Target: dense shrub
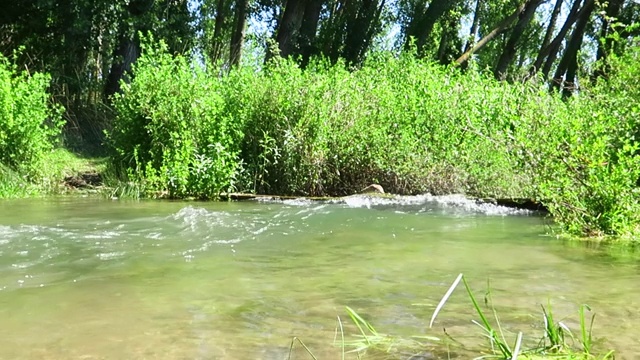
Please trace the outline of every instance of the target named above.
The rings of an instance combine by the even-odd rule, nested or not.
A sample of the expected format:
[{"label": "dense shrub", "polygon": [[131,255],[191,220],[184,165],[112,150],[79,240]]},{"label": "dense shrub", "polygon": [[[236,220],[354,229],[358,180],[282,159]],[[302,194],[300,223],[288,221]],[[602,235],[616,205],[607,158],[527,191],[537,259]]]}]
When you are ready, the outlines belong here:
[{"label": "dense shrub", "polygon": [[55,142],[59,137],[63,123],[60,109],[49,105],[49,97],[47,90],[49,83],[49,76],[38,73],[31,75],[25,72],[18,72],[12,64],[0,54],[0,173],[4,174],[2,179],[9,179],[7,174],[11,172],[18,177],[25,176],[27,180],[33,180],[43,176],[40,170],[48,154],[53,148]]},{"label": "dense shrub", "polygon": [[370,57],[361,70],[348,72],[342,64],[331,66],[321,61],[312,62],[304,71],[290,61],[279,59],[258,70],[246,67],[232,70],[228,75],[208,74],[182,57],[170,57],[163,48],[148,48],[136,66],[134,80],[114,102],[118,115],[110,138],[116,162],[135,180],[154,191],[168,190],[172,196],[210,197],[229,189],[270,194],[331,195],[351,194],[376,181],[393,193],[463,193],[480,197],[534,198],[545,203],[563,229],[576,235],[633,235],[639,230],[637,181],[640,177],[638,158],[638,57],[613,62],[613,76],[564,102],[560,95],[550,94],[543,81],[520,84],[497,82],[489,75],[426,63],[409,56],[397,58],[385,53]]},{"label": "dense shrub", "polygon": [[157,48],[147,46],[145,55],[135,65],[135,82],[123,85],[123,93],[115,98],[114,104],[117,114],[109,139],[115,164],[132,179],[144,183],[147,188],[154,191],[167,191],[174,197],[194,196],[201,198],[215,197],[222,191],[230,190],[239,169],[238,146],[241,124],[235,122],[223,110],[224,101],[218,94],[217,88],[222,84],[213,77],[207,77],[197,68],[192,68],[185,58],[169,56],[164,45]]},{"label": "dense shrub", "polygon": [[640,178],[640,161],[639,150],[640,142],[640,51],[630,51],[624,58],[612,60],[612,72],[607,80],[601,79],[595,86],[589,87],[569,101],[565,111],[556,116],[556,120],[547,127],[547,131],[562,136],[544,137],[539,150],[545,165],[537,182],[539,197],[546,201],[556,221],[566,230],[574,234],[592,236],[614,235],[632,238],[640,233],[640,190],[637,185]]}]

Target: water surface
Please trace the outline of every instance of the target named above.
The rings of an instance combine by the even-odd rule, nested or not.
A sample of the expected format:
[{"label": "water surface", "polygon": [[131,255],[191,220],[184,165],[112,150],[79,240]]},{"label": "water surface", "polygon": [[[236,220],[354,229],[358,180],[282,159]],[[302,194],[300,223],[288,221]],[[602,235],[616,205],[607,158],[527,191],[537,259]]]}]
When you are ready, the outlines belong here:
[{"label": "water surface", "polygon": [[[337,315],[346,321],[345,306],[350,306],[374,324],[379,331],[400,336],[423,335],[442,336],[442,327],[466,347],[453,347],[452,357],[466,358],[477,352],[482,340],[469,300],[461,290],[455,293],[439,317],[435,329],[426,329],[435,306],[457,274],[464,272],[481,300],[490,278],[493,300],[509,337],[521,330],[531,343],[541,336],[540,305],[551,301],[556,317],[577,330],[578,306],[586,302],[596,311],[595,336],[601,338],[601,348],[614,348],[622,359],[640,358],[638,285],[640,276],[637,256],[617,256],[616,251],[566,244],[546,235],[547,221],[540,216],[489,206],[478,206],[461,198],[420,196],[386,201],[357,196],[344,202],[320,203],[307,201],[206,203],[202,202],[116,201],[87,198],[36,199],[0,201],[0,359],[285,359],[292,336],[301,337],[320,359],[338,359],[340,352],[333,342]],[[347,337],[356,333],[352,326],[346,326]],[[297,352],[298,359],[308,358]]]}]

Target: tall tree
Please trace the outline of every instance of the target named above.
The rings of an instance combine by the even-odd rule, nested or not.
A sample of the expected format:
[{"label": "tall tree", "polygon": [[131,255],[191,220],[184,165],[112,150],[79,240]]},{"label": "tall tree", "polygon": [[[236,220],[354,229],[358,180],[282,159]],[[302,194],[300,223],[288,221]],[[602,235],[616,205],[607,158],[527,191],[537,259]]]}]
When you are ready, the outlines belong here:
[{"label": "tall tree", "polygon": [[[531,67],[530,72],[530,76],[540,71],[543,77],[547,78],[551,68],[555,61],[560,50],[560,48],[568,32],[584,10],[584,5],[581,9],[582,0],[574,0],[573,4],[561,29],[553,40],[545,46],[544,41],[537,56],[535,61]],[[551,31],[548,29],[547,34]]]},{"label": "tall tree", "polygon": [[510,36],[503,49],[502,53],[494,70],[494,75],[498,80],[506,80],[507,71],[515,56],[517,48],[516,47],[521,38],[534,15],[539,5],[543,3],[544,0],[530,0],[526,2],[524,11],[519,15],[519,19],[511,32]]},{"label": "tall tree", "polygon": [[435,59],[440,63],[444,65],[451,63],[460,54],[460,50],[462,47],[462,40],[459,35],[462,15],[463,17],[462,7],[458,7],[450,11],[441,18],[439,22],[440,32],[440,39]]},{"label": "tall tree", "polygon": [[323,4],[323,0],[308,0],[305,7],[302,24],[301,25],[299,40],[300,45],[299,47],[302,57],[302,61],[301,65],[304,67],[308,64],[310,57],[318,53],[318,47],[316,43],[318,27]]},{"label": "tall tree", "polygon": [[499,22],[497,26],[481,39],[472,47],[465,52],[457,60],[456,58],[456,63],[461,65],[468,61],[472,54],[480,50],[481,49],[497,36],[507,30],[507,28],[525,11],[526,5],[526,1],[525,3],[520,4],[514,12]]},{"label": "tall tree", "polygon": [[553,77],[552,83],[552,87],[558,89],[562,88],[564,96],[570,96],[575,89],[576,85],[576,78],[578,67],[578,53],[582,45],[586,29],[591,17],[593,11],[595,7],[595,0],[586,0],[575,27],[567,44],[567,46]]},{"label": "tall tree", "polygon": [[281,20],[278,25],[276,36],[276,40],[279,48],[280,56],[285,57],[295,54],[298,50],[298,38],[305,10],[305,2],[302,0],[287,0]]},{"label": "tall tree", "polygon": [[409,22],[406,29],[405,49],[409,48],[415,39],[416,51],[420,57],[425,56],[425,47],[428,39],[436,23],[445,13],[453,8],[456,4],[456,0],[433,0],[426,6],[426,1],[418,1],[413,4]]},{"label": "tall tree", "polygon": [[370,46],[374,36],[380,31],[380,18],[385,4],[385,0],[362,0],[357,2],[354,1],[349,3],[352,6],[347,6],[347,18],[344,20],[346,25],[346,31],[342,53],[342,56],[350,66],[358,65],[363,61],[364,57]]},{"label": "tall tree", "polygon": [[[478,31],[480,22],[480,16],[484,0],[477,0],[474,12],[472,23],[468,37],[464,48],[463,53],[466,53],[474,44],[478,35]],[[559,0],[557,1],[563,1]]]},{"label": "tall tree", "polygon": [[154,0],[133,0],[128,3],[127,9],[129,16],[129,20],[133,25],[132,30],[122,25],[119,44],[114,53],[111,68],[105,86],[105,96],[108,98],[121,90],[120,85],[120,81],[125,78],[125,74],[131,71],[132,65],[139,57],[141,52],[140,47],[140,40],[138,37],[138,31],[145,31],[150,29],[140,20],[144,15],[152,9]]},{"label": "tall tree", "polygon": [[600,63],[593,75],[597,78],[605,76],[608,71],[607,59],[613,48],[613,38],[610,36],[614,30],[614,25],[618,20],[625,0],[610,0],[604,4],[605,9],[601,21],[602,25],[601,26],[599,44],[596,56],[596,58]]},{"label": "tall tree", "polygon": [[229,62],[231,66],[236,66],[240,63],[242,48],[244,42],[248,8],[248,0],[237,0],[235,8],[234,27],[230,47],[230,60]]}]

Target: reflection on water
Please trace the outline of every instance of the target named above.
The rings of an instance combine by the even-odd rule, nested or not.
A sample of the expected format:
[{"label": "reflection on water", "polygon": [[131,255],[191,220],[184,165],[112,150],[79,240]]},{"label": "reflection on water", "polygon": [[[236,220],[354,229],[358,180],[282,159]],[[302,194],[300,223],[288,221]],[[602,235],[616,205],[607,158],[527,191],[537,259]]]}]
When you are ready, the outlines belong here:
[{"label": "reflection on water", "polygon": [[[278,202],[213,203],[107,201],[95,199],[60,199],[5,201],[0,204],[0,359],[122,359],[147,358],[170,359],[284,359],[292,336],[301,337],[320,359],[339,358],[340,351],[333,344],[336,316],[346,318],[344,306],[351,306],[383,332],[401,335],[441,335],[441,328],[473,349],[481,339],[469,301],[462,291],[455,293],[439,317],[436,329],[425,329],[435,306],[457,273],[464,272],[480,298],[484,294],[487,279],[491,280],[492,294],[506,332],[523,331],[532,343],[541,333],[540,305],[551,301],[556,317],[577,329],[577,309],[584,302],[597,311],[595,335],[605,338],[603,346],[616,348],[621,359],[640,357],[640,345],[634,325],[640,320],[640,299],[635,295],[640,274],[636,255],[614,257],[606,250],[567,245],[544,235],[546,222],[539,217],[487,205],[479,206],[462,198],[421,196],[386,199],[353,197],[340,202],[319,203],[302,200]],[[462,359],[465,350],[455,349]]]}]

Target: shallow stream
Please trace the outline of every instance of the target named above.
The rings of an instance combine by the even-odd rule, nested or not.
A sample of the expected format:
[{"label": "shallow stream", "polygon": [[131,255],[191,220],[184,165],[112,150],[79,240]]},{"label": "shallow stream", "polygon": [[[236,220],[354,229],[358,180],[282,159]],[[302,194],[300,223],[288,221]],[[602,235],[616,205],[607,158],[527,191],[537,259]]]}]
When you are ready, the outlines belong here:
[{"label": "shallow stream", "polygon": [[[619,250],[564,243],[546,234],[550,223],[540,215],[487,205],[479,206],[460,197],[417,196],[383,200],[361,196],[330,204],[299,200],[279,202],[220,202],[116,201],[88,198],[62,198],[0,201],[0,359],[286,359],[294,335],[304,341],[319,359],[340,359],[340,346],[333,342],[338,316],[345,324],[345,338],[352,341],[357,330],[350,325],[344,306],[350,306],[382,332],[408,339],[414,335],[444,336],[443,327],[452,338],[447,348],[426,349],[419,354],[424,358],[447,356],[468,359],[486,348],[480,329],[470,321],[478,319],[462,287],[455,291],[431,330],[427,326],[435,306],[458,274],[463,272],[481,301],[489,279],[493,302],[509,340],[522,330],[527,344],[533,344],[542,336],[541,306],[551,302],[555,317],[577,332],[579,305],[588,304],[596,314],[594,333],[600,348],[615,349],[619,359],[640,359],[640,257]],[[293,359],[310,359],[297,345]]]}]

